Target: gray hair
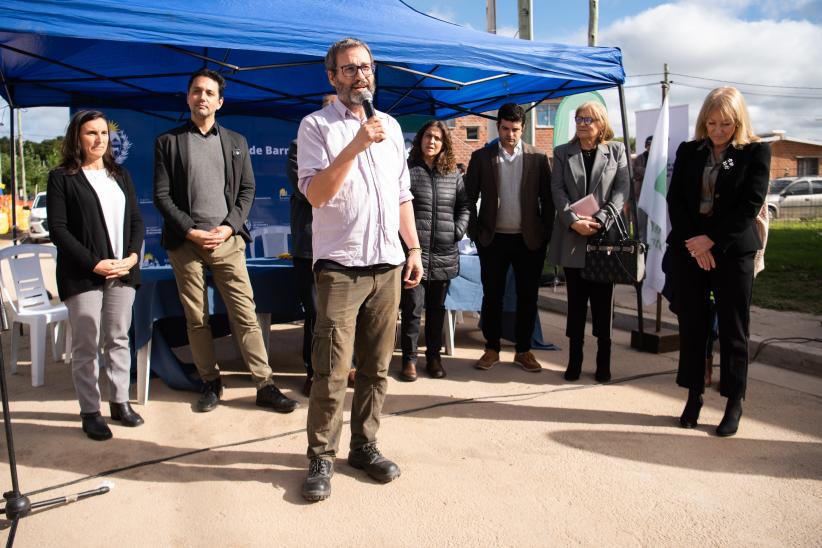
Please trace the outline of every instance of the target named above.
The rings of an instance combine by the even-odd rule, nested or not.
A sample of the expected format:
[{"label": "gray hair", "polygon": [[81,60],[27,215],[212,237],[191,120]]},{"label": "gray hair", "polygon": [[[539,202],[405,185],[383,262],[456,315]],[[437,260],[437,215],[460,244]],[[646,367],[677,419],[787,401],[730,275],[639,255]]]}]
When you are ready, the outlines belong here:
[{"label": "gray hair", "polygon": [[348,37],[338,41],[331,45],[325,57],[324,64],[326,70],[332,72],[336,70],[336,59],[338,52],[357,47],[362,47],[368,52],[373,64],[373,55],[368,45],[364,42],[355,38]]}]

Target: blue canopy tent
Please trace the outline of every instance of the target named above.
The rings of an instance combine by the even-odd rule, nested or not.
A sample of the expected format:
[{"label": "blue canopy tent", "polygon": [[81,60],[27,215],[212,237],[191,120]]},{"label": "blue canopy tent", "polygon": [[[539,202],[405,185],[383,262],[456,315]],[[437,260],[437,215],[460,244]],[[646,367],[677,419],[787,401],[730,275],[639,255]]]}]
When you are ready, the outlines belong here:
[{"label": "blue canopy tent", "polygon": [[[331,91],[322,63],[329,44],[346,36],[355,36],[368,43],[378,64],[376,108],[395,115],[419,114],[442,119],[472,113],[481,115],[507,102],[538,103],[546,99],[618,86],[626,145],[628,132],[622,84],[625,76],[618,48],[572,46],[509,38],[468,29],[421,13],[401,0],[135,0],[4,0],[0,5],[0,94],[12,108],[52,106],[125,108],[166,117],[183,106],[187,76],[204,65],[221,71],[229,82],[223,113],[297,120],[318,108],[322,95]],[[14,136],[14,115],[9,129]]]}]

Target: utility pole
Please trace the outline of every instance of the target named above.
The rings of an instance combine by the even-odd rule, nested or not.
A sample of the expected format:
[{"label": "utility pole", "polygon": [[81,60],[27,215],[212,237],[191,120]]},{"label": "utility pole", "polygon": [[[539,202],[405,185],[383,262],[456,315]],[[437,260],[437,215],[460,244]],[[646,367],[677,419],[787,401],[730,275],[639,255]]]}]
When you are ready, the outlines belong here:
[{"label": "utility pole", "polygon": [[[24,154],[21,109],[17,108],[18,124],[18,141],[21,173],[21,190],[24,195],[26,191],[26,178]],[[21,194],[17,194],[18,197],[21,197]],[[15,192],[17,188],[15,183]]]},{"label": "utility pole", "polygon": [[589,0],[589,14],[588,37],[588,46],[597,46],[598,21],[598,8],[599,0]]},{"label": "utility pole", "polygon": [[496,34],[496,0],[486,0],[486,28],[487,32],[492,34]]},{"label": "utility pole", "polygon": [[[533,0],[518,0],[518,13],[519,35],[519,39],[529,40],[533,40]],[[535,138],[535,108],[532,103],[527,110],[522,139],[526,142],[532,145],[536,145]]]}]

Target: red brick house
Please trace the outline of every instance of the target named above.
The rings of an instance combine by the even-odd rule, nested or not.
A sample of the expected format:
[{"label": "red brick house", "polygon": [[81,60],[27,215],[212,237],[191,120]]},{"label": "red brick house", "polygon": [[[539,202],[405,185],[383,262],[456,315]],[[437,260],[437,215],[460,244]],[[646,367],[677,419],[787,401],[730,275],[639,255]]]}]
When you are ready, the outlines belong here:
[{"label": "red brick house", "polygon": [[822,156],[822,143],[811,141],[787,138],[784,131],[775,131],[761,136],[762,140],[770,143],[772,151],[771,170],[771,179],[788,176],[797,176],[820,175],[819,166]]},{"label": "red brick house", "polygon": [[[472,152],[497,137],[495,120],[489,119],[474,115],[469,115],[445,121],[451,131],[452,141],[458,163],[468,164]],[[551,158],[553,154],[553,132],[555,116],[559,100],[551,101],[544,101],[535,108],[537,117],[536,130],[536,146]],[[496,111],[485,113],[490,116],[496,116]]]}]

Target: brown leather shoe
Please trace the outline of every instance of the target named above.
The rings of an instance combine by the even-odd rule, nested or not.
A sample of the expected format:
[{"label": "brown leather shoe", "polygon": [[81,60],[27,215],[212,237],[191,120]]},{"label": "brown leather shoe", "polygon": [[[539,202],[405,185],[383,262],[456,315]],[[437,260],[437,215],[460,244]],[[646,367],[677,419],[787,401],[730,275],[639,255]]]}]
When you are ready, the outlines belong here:
[{"label": "brown leather shoe", "polygon": [[400,380],[407,382],[413,382],[417,380],[416,366],[415,362],[408,361],[403,363],[401,371],[399,377]]},{"label": "brown leather shoe", "polygon": [[356,368],[352,367],[349,371],[347,381],[348,387],[352,387],[352,389],[355,385],[356,373]]},{"label": "brown leather shoe", "polygon": [[541,372],[542,368],[531,351],[525,351],[527,352],[515,353],[514,362],[528,372]]},{"label": "brown leather shoe", "polygon": [[481,358],[475,363],[475,368],[483,370],[488,370],[496,364],[499,363],[499,352],[492,349],[485,349],[485,351]]},{"label": "brown leather shoe", "polygon": [[426,369],[428,373],[431,378],[443,378],[446,376],[446,372],[444,368],[440,357],[432,357],[426,359]]}]

